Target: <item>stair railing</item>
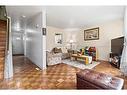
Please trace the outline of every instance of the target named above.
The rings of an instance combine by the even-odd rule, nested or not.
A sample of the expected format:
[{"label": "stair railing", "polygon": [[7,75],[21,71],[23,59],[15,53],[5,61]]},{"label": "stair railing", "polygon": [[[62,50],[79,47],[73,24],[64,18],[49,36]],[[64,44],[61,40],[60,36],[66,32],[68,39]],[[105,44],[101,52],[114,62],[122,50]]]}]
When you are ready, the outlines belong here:
[{"label": "stair railing", "polygon": [[10,20],[7,16],[7,26],[6,39],[6,54],[8,54],[9,48],[9,33],[10,25],[9,27],[10,21]]}]

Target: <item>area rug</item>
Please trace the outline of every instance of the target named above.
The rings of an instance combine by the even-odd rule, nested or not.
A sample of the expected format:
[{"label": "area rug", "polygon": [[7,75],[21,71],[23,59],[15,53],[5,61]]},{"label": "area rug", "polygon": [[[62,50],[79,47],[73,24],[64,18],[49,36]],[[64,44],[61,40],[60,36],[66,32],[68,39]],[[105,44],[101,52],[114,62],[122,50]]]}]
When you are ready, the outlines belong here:
[{"label": "area rug", "polygon": [[85,66],[84,61],[78,60],[77,61],[68,59],[64,59],[63,61],[62,59],[62,63],[64,63],[78,68],[83,69],[91,69],[98,65],[99,64],[101,63],[99,62],[93,61],[92,64],[88,64],[86,65]]}]

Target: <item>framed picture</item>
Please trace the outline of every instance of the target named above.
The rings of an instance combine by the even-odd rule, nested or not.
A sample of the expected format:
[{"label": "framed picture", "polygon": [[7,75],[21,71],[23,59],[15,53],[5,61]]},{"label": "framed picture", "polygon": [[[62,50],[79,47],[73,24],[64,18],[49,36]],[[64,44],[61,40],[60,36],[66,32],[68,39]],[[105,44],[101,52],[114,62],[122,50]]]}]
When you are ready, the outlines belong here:
[{"label": "framed picture", "polygon": [[60,45],[62,44],[62,34],[60,33],[55,33],[55,44]]},{"label": "framed picture", "polygon": [[42,28],[42,34],[45,35],[46,35],[46,28]]},{"label": "framed picture", "polygon": [[95,28],[84,30],[84,40],[98,40],[99,38],[99,27],[98,27],[96,28]]}]

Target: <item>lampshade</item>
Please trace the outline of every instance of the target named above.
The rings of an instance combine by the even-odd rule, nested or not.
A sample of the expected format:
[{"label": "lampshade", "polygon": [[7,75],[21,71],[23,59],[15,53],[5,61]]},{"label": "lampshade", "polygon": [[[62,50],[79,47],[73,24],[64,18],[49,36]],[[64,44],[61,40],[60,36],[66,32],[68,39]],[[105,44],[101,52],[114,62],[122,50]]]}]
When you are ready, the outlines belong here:
[{"label": "lampshade", "polygon": [[73,43],[74,41],[72,39],[68,42]]}]

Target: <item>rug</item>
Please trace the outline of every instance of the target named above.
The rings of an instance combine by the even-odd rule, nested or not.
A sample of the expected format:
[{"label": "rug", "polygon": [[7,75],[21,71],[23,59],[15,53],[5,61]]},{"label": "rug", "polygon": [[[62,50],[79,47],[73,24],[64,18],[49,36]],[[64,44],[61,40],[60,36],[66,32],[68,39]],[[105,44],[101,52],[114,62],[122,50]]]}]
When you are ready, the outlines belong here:
[{"label": "rug", "polygon": [[64,63],[68,65],[69,65],[82,69],[91,69],[98,65],[99,63],[100,65],[100,62],[92,61],[92,64],[88,64],[86,65],[85,66],[84,61],[79,60],[75,61],[77,60],[64,59],[63,61],[62,59],[62,63]]}]

